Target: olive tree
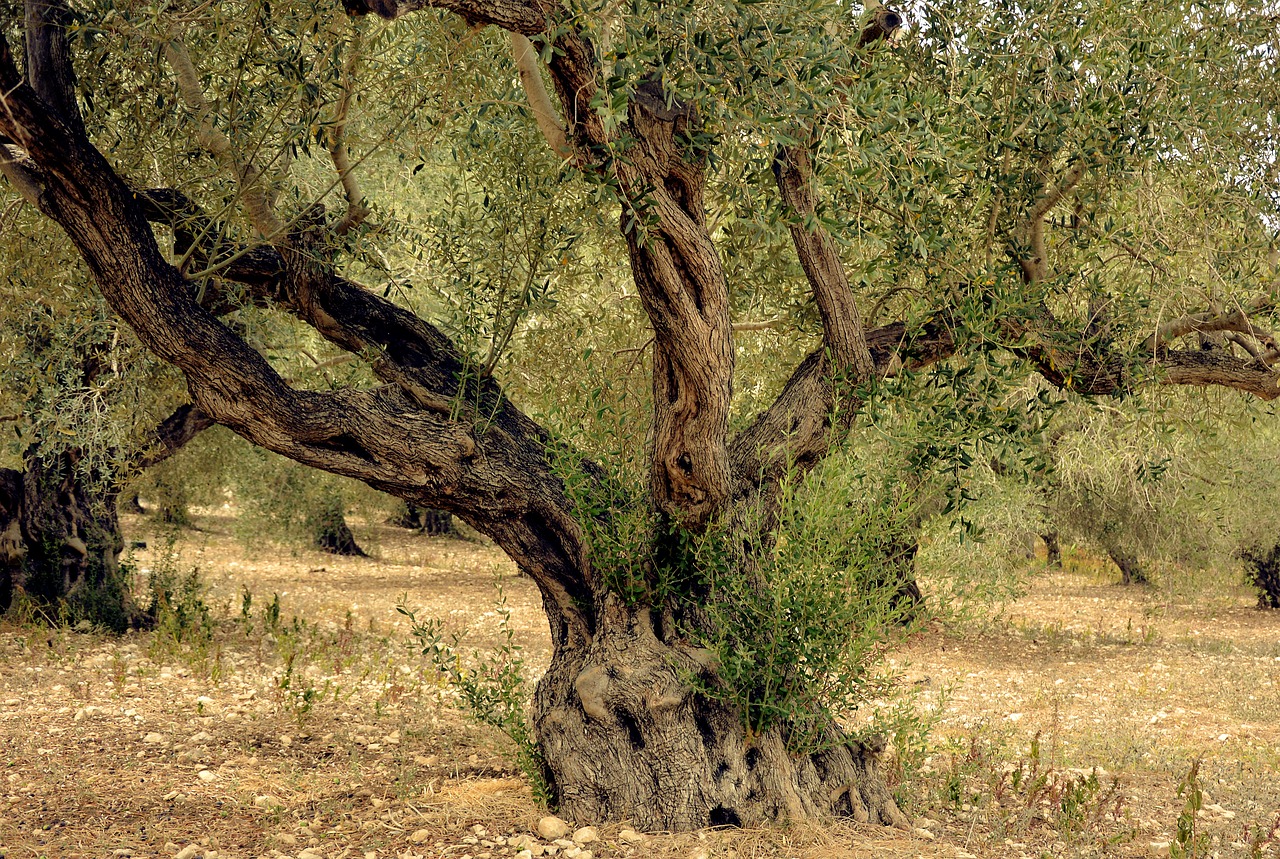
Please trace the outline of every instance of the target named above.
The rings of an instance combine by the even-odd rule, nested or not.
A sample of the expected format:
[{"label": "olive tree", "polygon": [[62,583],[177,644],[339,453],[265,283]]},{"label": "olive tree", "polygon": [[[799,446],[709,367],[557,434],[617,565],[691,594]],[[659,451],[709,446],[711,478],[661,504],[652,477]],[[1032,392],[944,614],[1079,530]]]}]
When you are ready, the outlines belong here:
[{"label": "olive tree", "polygon": [[[30,0],[4,30],[26,50],[0,52],[5,171],[11,186],[62,230],[86,263],[102,296],[151,352],[180,370],[199,411],[265,449],[458,517],[495,541],[540,588],[554,651],[531,705],[534,734],[555,801],[574,819],[624,819],[655,830],[844,814],[869,823],[904,824],[879,771],[877,738],[845,735],[835,712],[860,675],[832,648],[804,651],[807,635],[860,634],[844,608],[884,581],[873,560],[900,547],[888,507],[864,503],[826,468],[870,404],[932,378],[963,385],[974,368],[1021,362],[1064,391],[1117,397],[1145,384],[1218,386],[1269,400],[1280,393],[1276,345],[1265,328],[1278,294],[1266,217],[1275,218],[1277,29],[1269,5],[935,3],[901,14],[835,2],[589,3],[542,0],[345,0],[343,10],[300,4],[151,5]],[[591,251],[600,266],[625,260],[645,328],[650,411],[643,452],[620,446],[617,457],[645,466],[640,488],[616,462],[553,432],[508,396],[496,354],[477,354],[386,288],[361,285],[380,232],[353,141],[358,113],[382,125],[366,145],[422,147],[428,138],[526,121],[552,152],[528,153],[527,176],[574,187],[578,207],[618,226]],[[738,276],[756,273],[799,309],[782,324],[801,356],[751,414],[735,411]],[[324,388],[292,384],[226,315],[251,304],[290,316],[367,368],[364,379]],[[815,524],[837,512],[859,552],[824,546]],[[345,203],[330,217],[314,192],[321,173]],[[154,154],[153,170],[114,160],[139,145]],[[795,656],[763,677],[754,668],[770,652]],[[456,87],[427,101],[418,88],[442,81]],[[1208,350],[1185,339],[1212,333],[1221,341]]]}]

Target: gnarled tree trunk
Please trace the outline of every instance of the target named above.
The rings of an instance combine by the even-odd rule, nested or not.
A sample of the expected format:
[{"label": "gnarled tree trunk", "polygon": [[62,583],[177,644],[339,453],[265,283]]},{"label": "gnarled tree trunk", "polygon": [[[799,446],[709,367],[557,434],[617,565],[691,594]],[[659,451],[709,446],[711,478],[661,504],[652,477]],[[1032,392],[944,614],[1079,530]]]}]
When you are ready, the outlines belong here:
[{"label": "gnarled tree trunk", "polygon": [[540,747],[555,781],[562,811],[574,820],[627,820],[645,830],[681,831],[708,826],[749,826],[771,821],[847,816],[859,821],[903,827],[907,824],[885,785],[878,763],[882,742],[874,738],[865,742],[845,737],[833,724],[820,751],[797,754],[790,750],[782,727],[750,735],[741,712],[696,692],[689,681],[692,676],[714,684],[716,671],[703,650],[662,641],[655,632],[649,609],[628,608],[609,596],[595,636],[585,647],[558,650],[534,697],[534,718]]},{"label": "gnarled tree trunk", "polygon": [[24,471],[5,470],[2,483],[6,498],[0,504],[4,517],[4,545],[0,550],[0,609],[6,609],[17,600],[24,600],[52,617],[74,623],[85,620],[116,632],[145,624],[148,619],[131,595],[129,577],[117,560],[123,544],[116,513],[115,492],[94,487],[77,466],[77,455],[68,451],[56,456],[28,458]]},{"label": "gnarled tree trunk", "polygon": [[1106,546],[1109,558],[1115,563],[1121,573],[1123,585],[1148,583],[1148,578],[1137,555],[1124,547],[1113,542]]}]

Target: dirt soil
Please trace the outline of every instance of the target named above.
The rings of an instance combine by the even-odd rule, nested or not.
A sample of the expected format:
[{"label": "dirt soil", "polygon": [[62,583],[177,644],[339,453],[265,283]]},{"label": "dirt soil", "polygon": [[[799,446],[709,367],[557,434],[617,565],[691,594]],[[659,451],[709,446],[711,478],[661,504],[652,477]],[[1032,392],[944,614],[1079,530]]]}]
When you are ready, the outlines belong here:
[{"label": "dirt soil", "polygon": [[467,633],[475,647],[492,648],[504,641],[495,585],[501,585],[531,681],[547,662],[547,637],[536,591],[499,552],[479,542],[425,537],[387,526],[352,524],[371,558],[343,558],[287,548],[249,550],[235,538],[228,515],[201,515],[171,553],[142,517],[125,522],[131,536],[150,545],[132,552],[140,576],[201,572],[212,623],[205,628],[189,600],[187,622],[119,638],[8,620],[0,631],[0,857],[205,857],[490,859],[544,855],[580,859],[623,857],[863,857],[1218,856],[1280,856],[1280,612],[1258,612],[1248,591],[1220,581],[1183,588],[1123,588],[1090,564],[1034,578],[1029,593],[992,620],[931,624],[892,651],[906,699],[882,704],[877,716],[897,724],[889,770],[916,829],[910,832],[835,824],[642,836],[625,830],[625,822],[569,821],[595,830],[555,841],[537,836],[540,810],[504,736],[471,720],[414,641],[401,606]]}]

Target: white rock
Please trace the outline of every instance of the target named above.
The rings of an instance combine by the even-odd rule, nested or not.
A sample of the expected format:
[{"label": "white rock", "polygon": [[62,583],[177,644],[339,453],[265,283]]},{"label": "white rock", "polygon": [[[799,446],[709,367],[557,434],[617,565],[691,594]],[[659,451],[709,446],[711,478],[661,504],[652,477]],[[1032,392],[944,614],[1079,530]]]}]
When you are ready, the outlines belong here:
[{"label": "white rock", "polygon": [[255,807],[266,808],[280,805],[279,799],[271,795],[260,795],[255,797],[254,802]]},{"label": "white rock", "polygon": [[564,849],[564,856],[568,859],[578,859],[583,850],[575,845]]},{"label": "white rock", "polygon": [[927,829],[920,828],[913,829],[914,834],[927,840],[935,840],[935,835]]},{"label": "white rock", "polygon": [[175,854],[174,859],[193,859],[199,852],[199,847],[194,844],[190,844]]},{"label": "white rock", "polygon": [[548,840],[562,839],[569,831],[569,825],[559,817],[549,815],[541,818],[537,823],[536,830],[541,838]]},{"label": "white rock", "polygon": [[1149,843],[1151,855],[1162,857],[1170,856],[1171,852],[1171,842],[1163,841]]},{"label": "white rock", "polygon": [[409,841],[415,844],[419,844],[423,843],[429,839],[430,833],[425,829],[421,829],[412,833],[409,837]]},{"label": "white rock", "polygon": [[645,843],[647,836],[632,829],[626,828],[619,833],[619,839],[625,843],[632,845],[637,845]]},{"label": "white rock", "polygon": [[164,736],[157,732],[151,732],[144,735],[143,742],[147,744],[159,744],[164,742]]},{"label": "white rock", "polygon": [[217,775],[213,772],[206,769],[197,773],[197,777],[201,780],[206,782],[210,782],[216,779]]},{"label": "white rock", "polygon": [[533,855],[531,851],[527,849],[518,851],[515,855],[515,859],[533,859]]},{"label": "white rock", "polygon": [[579,829],[574,832],[571,837],[576,844],[586,844],[598,841],[599,837],[598,832],[595,827],[587,826]]}]

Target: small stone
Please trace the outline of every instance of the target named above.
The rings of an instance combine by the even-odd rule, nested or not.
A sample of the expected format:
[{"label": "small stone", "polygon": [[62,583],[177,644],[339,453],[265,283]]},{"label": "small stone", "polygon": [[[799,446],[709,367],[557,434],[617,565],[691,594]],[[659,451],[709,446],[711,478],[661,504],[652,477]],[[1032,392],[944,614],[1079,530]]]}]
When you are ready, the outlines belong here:
[{"label": "small stone", "polygon": [[935,835],[927,829],[921,828],[915,828],[912,832],[916,835],[927,840],[935,840]]},{"label": "small stone", "polygon": [[1171,855],[1171,842],[1163,841],[1151,842],[1149,846],[1151,854],[1158,857],[1166,857]]},{"label": "small stone", "polygon": [[143,742],[147,744],[159,744],[164,742],[164,736],[157,732],[151,732],[144,735]]},{"label": "small stone", "polygon": [[533,855],[531,851],[527,849],[518,851],[515,855],[515,859],[533,859]]},{"label": "small stone", "polygon": [[428,756],[415,756],[414,761],[417,766],[435,766],[438,762],[438,756],[434,755]]},{"label": "small stone", "polygon": [[414,832],[410,835],[408,840],[412,843],[417,844],[423,843],[429,839],[430,833],[425,829],[421,829]]},{"label": "small stone", "polygon": [[197,773],[197,777],[201,780],[206,782],[210,782],[216,779],[217,775],[213,772],[206,769]]},{"label": "small stone", "polygon": [[647,836],[632,829],[626,828],[619,833],[619,839],[625,843],[632,845],[639,845],[645,843]]},{"label": "small stone", "polygon": [[571,846],[564,849],[564,856],[568,859],[579,859],[580,854],[583,852],[582,849],[576,846]]},{"label": "small stone", "polygon": [[587,826],[579,829],[574,832],[571,837],[576,844],[588,844],[599,840],[598,832],[595,827]]},{"label": "small stone", "polygon": [[559,817],[549,815],[541,818],[537,823],[536,830],[541,838],[552,841],[563,838],[569,831],[569,825]]},{"label": "small stone", "polygon": [[472,833],[478,836],[483,836],[487,835],[487,830],[483,825],[476,824],[471,827]]},{"label": "small stone", "polygon": [[934,831],[938,829],[940,825],[939,822],[928,817],[919,817],[912,824],[914,829],[924,829]]},{"label": "small stone", "polygon": [[275,837],[275,839],[278,843],[289,846],[293,846],[297,844],[298,840],[296,836],[290,833],[278,833]]},{"label": "small stone", "polygon": [[274,796],[268,795],[260,795],[255,797],[254,804],[256,807],[263,808],[280,805],[279,801]]},{"label": "small stone", "polygon": [[190,844],[175,854],[174,859],[193,859],[199,852],[199,847],[194,844]]},{"label": "small stone", "polygon": [[126,848],[121,848],[113,851],[113,856],[118,857],[131,857],[133,854],[133,850]]},{"label": "small stone", "polygon": [[167,853],[175,853],[179,851],[180,847],[176,843],[172,842],[166,842],[163,849]]},{"label": "small stone", "polygon": [[285,748],[289,748],[292,744],[293,740],[291,736],[287,735],[280,735],[279,740],[280,744]]}]

